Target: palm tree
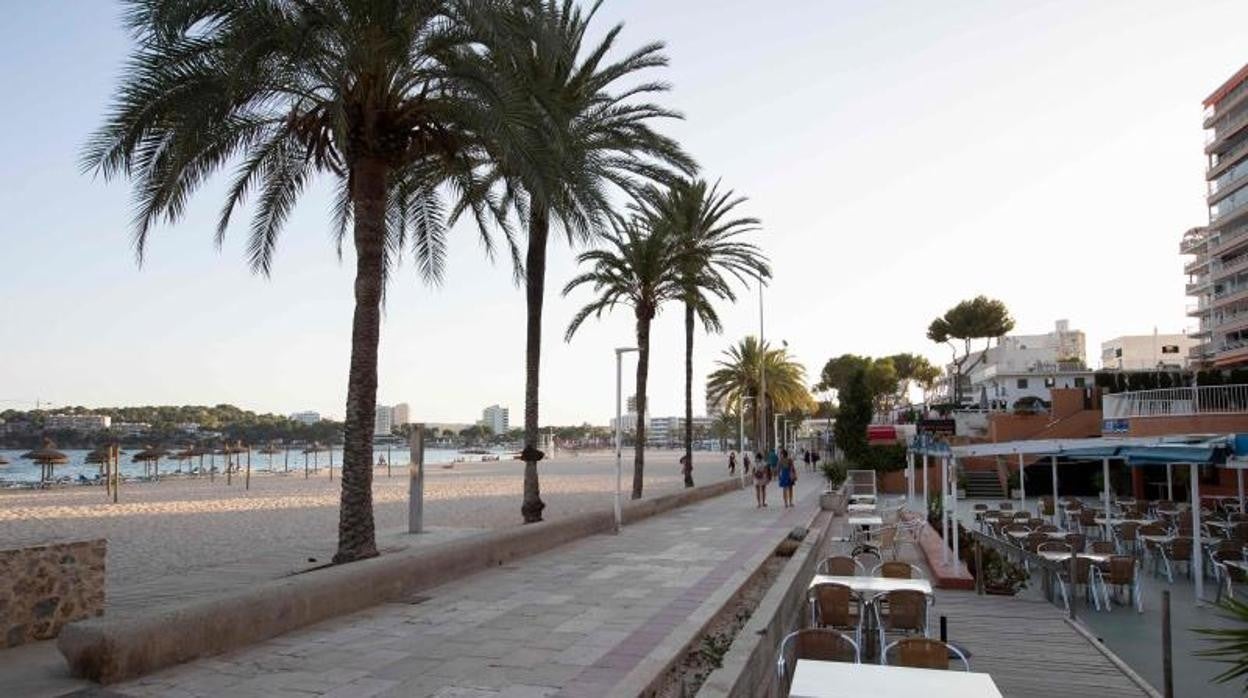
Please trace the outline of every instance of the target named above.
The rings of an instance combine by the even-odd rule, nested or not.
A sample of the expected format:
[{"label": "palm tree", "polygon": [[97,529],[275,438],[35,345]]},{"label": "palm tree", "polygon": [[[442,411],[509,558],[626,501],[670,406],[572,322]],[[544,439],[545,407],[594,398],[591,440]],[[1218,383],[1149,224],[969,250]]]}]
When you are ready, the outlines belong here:
[{"label": "palm tree", "polygon": [[665,227],[671,231],[681,247],[682,266],[679,270],[683,287],[685,346],[685,418],[684,443],[687,466],[684,470],[686,487],[692,487],[693,377],[693,355],[695,320],[700,321],[706,332],[719,333],[722,328],[711,301],[717,299],[735,302],[731,279],[746,283],[749,278],[770,278],[771,274],[765,257],[756,245],[741,241],[738,237],[758,229],[759,220],[751,217],[732,217],[734,209],[746,200],[730,190],[720,193],[718,182],[711,186],[704,180],[680,180],[664,190],[648,187],[638,207],[651,227]]},{"label": "palm tree", "polygon": [[[768,433],[773,427],[768,413],[783,412],[800,409],[809,414],[815,410],[816,404],[806,387],[805,367],[789,358],[786,348],[773,349],[764,342],[761,347],[756,337],[748,336],[723,352],[725,358],[716,362],[720,367],[707,376],[707,391],[708,399],[726,404],[730,410],[740,409],[746,397],[754,399],[754,405],[763,405],[751,411],[756,415],[761,412],[762,426]],[[765,371],[767,391],[764,402],[759,402],[760,376]]]},{"label": "palm tree", "polygon": [[642,482],[644,470],[645,423],[651,323],[663,303],[683,299],[683,288],[678,272],[681,250],[674,237],[662,228],[647,230],[639,218],[616,223],[616,231],[603,234],[604,248],[584,252],[578,256],[578,263],[593,267],[570,281],[563,290],[564,296],[581,285],[592,285],[596,298],[576,313],[565,332],[565,341],[569,341],[588,316],[598,317],[618,305],[630,306],[634,310],[638,356],[636,375],[636,400],[637,420],[632,498],[639,499],[642,495]]},{"label": "palm tree", "polygon": [[527,135],[531,146],[518,152],[499,152],[485,181],[501,190],[500,200],[515,211],[528,237],[522,262],[519,250],[512,250],[518,276],[522,274],[526,293],[526,373],[524,443],[524,497],[521,511],[525,523],[540,521],[545,504],[541,501],[537,464],[544,454],[538,449],[541,330],[548,237],[553,222],[561,228],[570,246],[587,243],[605,230],[612,211],[610,195],[613,188],[633,195],[646,181],[675,179],[674,169],[689,173],[696,167],[676,142],[657,133],[651,126],[656,120],[681,118],[679,114],[656,105],[635,100],[668,90],[666,83],[640,81],[642,72],[668,65],[661,43],[650,43],[614,62],[609,59],[623,25],[615,25],[598,43],[585,47],[585,36],[601,0],[584,12],[571,0],[528,0],[514,4],[515,21],[528,41],[499,42],[502,49],[484,54],[490,71],[509,76],[506,83],[518,85],[538,116]]},{"label": "palm tree", "polygon": [[[136,205],[134,244],[140,263],[153,223],[180,220],[189,197],[210,175],[232,163],[239,164],[220,215],[216,238],[220,244],[235,208],[250,195],[257,195],[248,248],[252,270],[267,276],[272,271],[278,235],[301,193],[316,175],[332,176],[337,186],[334,221],[339,253],[349,228],[356,253],[355,300],[348,384],[337,563],[376,556],[371,486],[372,431],[376,395],[380,308],[388,275],[410,244],[420,275],[433,282],[441,278],[446,227],[462,211],[470,209],[485,233],[486,221],[502,219],[487,197],[475,195],[483,143],[506,142],[522,109],[501,100],[512,92],[463,78],[457,63],[481,42],[465,30],[476,10],[472,0],[361,0],[214,2],[175,0],[129,0],[125,16],[137,44],[105,122],[85,148],[84,166],[108,179],[123,176],[133,179]],[[440,192],[448,187],[460,196],[449,217]]]}]

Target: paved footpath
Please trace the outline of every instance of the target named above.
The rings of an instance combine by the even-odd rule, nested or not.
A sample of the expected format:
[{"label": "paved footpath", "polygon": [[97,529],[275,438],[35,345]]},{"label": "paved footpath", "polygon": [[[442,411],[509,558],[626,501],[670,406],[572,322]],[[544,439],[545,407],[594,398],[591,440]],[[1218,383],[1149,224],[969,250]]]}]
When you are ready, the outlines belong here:
[{"label": "paved footpath", "polygon": [[745,579],[753,564],[794,526],[806,524],[817,505],[822,479],[805,472],[798,484],[796,508],[782,509],[778,489],[769,487],[769,508],[755,509],[752,488],[724,495],[628,526],[621,535],[595,536],[393,602],[306,628],[236,652],[193,662],[111,688],[130,696],[433,696],[437,698],[523,698],[608,695],[613,687],[643,678],[673,653],[663,645],[678,641],[688,618],[708,613]]}]

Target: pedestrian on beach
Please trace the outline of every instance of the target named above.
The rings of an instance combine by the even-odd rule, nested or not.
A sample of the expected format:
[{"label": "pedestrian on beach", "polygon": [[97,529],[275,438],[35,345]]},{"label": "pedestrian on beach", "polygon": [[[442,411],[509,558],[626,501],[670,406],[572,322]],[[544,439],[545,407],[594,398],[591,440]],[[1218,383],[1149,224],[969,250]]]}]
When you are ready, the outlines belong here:
[{"label": "pedestrian on beach", "polygon": [[681,471],[682,476],[686,482],[688,482],[691,474],[692,469],[691,460],[686,455],[682,455],[680,459]]},{"label": "pedestrian on beach", "polygon": [[770,479],[776,479],[778,474],[779,460],[779,455],[774,445],[770,450],[767,457],[767,464],[770,471],[769,476]]},{"label": "pedestrian on beach", "polygon": [[763,463],[761,459],[761,454],[755,454],[760,457],[753,472],[753,479],[756,498],[756,508],[762,508],[767,506],[766,499],[766,489],[770,479],[769,475],[770,471]]},{"label": "pedestrian on beach", "polygon": [[803,460],[808,470],[812,470],[812,464],[811,453],[808,449],[803,449]]},{"label": "pedestrian on beach", "polygon": [[731,451],[729,455],[728,463],[728,467],[730,476],[734,476],[736,468],[736,451]]},{"label": "pedestrian on beach", "polygon": [[743,475],[749,476],[751,472],[751,458],[749,452],[743,452],[742,459]]},{"label": "pedestrian on beach", "polygon": [[793,488],[797,479],[797,473],[794,460],[786,449],[781,449],[779,460],[779,485],[782,491],[784,507],[793,507]]},{"label": "pedestrian on beach", "polygon": [[818,469],[819,455],[818,451],[812,451],[812,472],[817,471]]}]

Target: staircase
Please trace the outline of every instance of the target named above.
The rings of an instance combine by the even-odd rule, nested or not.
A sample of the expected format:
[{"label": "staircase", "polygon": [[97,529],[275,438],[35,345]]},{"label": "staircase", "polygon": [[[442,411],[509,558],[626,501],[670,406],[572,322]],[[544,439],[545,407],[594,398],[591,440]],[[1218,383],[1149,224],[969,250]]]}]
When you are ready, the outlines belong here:
[{"label": "staircase", "polygon": [[966,480],[966,497],[973,499],[992,499],[1002,500],[1007,499],[996,472],[988,470],[965,470]]}]

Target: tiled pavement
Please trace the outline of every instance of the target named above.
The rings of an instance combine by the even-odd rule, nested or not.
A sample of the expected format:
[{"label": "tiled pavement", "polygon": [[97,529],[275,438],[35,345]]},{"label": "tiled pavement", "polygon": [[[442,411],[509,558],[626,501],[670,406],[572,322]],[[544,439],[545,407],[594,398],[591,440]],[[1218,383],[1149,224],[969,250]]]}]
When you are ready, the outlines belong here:
[{"label": "tiled pavement", "polygon": [[809,475],[799,480],[796,509],[778,507],[779,492],[772,487],[768,509],[755,509],[751,490],[734,492],[628,526],[620,536],[596,536],[394,602],[297,631],[244,650],[175,667],[114,688],[132,696],[434,696],[438,698],[516,698],[597,695],[646,671],[648,658],[692,616],[706,614],[752,570],[752,566],[794,526],[806,523],[817,504],[818,478]]}]

